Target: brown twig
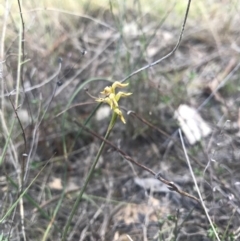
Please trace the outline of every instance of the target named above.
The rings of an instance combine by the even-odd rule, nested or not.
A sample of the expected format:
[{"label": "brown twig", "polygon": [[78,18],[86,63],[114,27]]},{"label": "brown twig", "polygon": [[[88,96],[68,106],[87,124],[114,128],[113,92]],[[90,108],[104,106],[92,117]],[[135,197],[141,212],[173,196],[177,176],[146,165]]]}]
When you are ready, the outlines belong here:
[{"label": "brown twig", "polygon": [[[145,119],[141,117],[133,111],[130,111],[127,113],[135,117],[148,126],[152,128],[160,133],[166,137],[171,139],[182,152],[183,153],[184,153],[182,149],[180,144],[178,143],[177,143],[176,139],[164,131],[155,126],[149,122]],[[195,157],[190,154],[188,154],[189,156],[190,157],[200,166],[204,168],[205,168],[205,165],[204,165],[198,161]]]},{"label": "brown twig", "polygon": [[194,200],[201,204],[200,200],[194,196],[184,191],[183,191],[176,186],[174,182],[169,181],[165,179],[158,173],[156,173],[149,168],[142,164],[138,162],[128,155],[123,151],[109,141],[104,138],[91,130],[80,123],[76,121],[73,121],[84,130],[93,136],[94,136],[102,141],[103,141],[114,149],[119,153],[127,160],[133,164],[148,172],[154,176],[157,179],[168,186],[169,189],[178,193],[181,195],[185,196]]},{"label": "brown twig", "polygon": [[[25,92],[24,82],[23,73],[24,68],[25,54],[25,25],[23,17],[21,5],[19,0],[18,0],[18,4],[19,10],[21,21],[22,26],[21,47],[21,58],[20,75],[21,83],[23,90],[24,94]],[[33,118],[32,115],[28,98],[29,97],[25,94],[27,106],[28,106],[28,110],[31,118],[32,123],[33,122]]]},{"label": "brown twig", "polygon": [[21,189],[20,191],[24,190],[23,189],[24,181],[23,176],[24,178],[25,166],[26,153],[27,149],[27,143],[24,129],[21,122],[20,118],[19,118],[17,110],[14,105],[11,99],[10,94],[9,96],[9,100],[12,106],[13,110],[15,114],[21,129],[24,141],[24,152],[22,156],[22,163],[21,168],[22,166],[22,172]]}]

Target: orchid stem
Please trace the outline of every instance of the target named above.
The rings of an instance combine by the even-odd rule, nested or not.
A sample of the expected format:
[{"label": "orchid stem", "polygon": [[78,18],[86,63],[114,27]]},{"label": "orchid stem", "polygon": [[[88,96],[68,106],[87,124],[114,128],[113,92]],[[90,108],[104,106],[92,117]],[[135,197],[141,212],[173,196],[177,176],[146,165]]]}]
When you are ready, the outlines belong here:
[{"label": "orchid stem", "polygon": [[[72,209],[69,217],[66,224],[65,228],[63,232],[62,241],[66,241],[67,235],[72,219],[78,208],[80,202],[88,184],[91,178],[97,164],[100,156],[102,153],[104,146],[105,146],[105,142],[103,140],[93,163],[89,171],[83,186],[76,200]],[[106,133],[104,139],[108,139],[109,136],[116,122],[117,119],[117,115],[114,111]]]}]

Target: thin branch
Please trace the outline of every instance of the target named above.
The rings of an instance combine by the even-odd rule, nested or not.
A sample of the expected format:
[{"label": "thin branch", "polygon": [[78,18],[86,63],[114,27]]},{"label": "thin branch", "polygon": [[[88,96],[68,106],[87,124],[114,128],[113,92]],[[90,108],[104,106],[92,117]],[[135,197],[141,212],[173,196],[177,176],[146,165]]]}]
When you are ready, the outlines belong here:
[{"label": "thin branch", "polygon": [[[21,38],[21,58],[20,73],[20,77],[21,83],[23,90],[24,94],[25,92],[23,73],[24,74],[23,68],[24,70],[25,54],[25,25],[23,17],[22,10],[20,2],[20,0],[18,0],[18,4],[20,15],[22,27]],[[33,121],[33,119],[30,107],[28,96],[25,94],[26,101],[28,108],[31,119],[32,123]]]},{"label": "thin branch", "polygon": [[191,3],[191,0],[188,0],[188,3],[184,18],[184,19],[181,30],[178,40],[175,46],[171,52],[154,62],[150,64],[146,65],[143,67],[133,72],[129,75],[120,81],[123,82],[124,82],[129,79],[133,76],[141,72],[158,64],[169,57],[175,53],[179,46],[181,42],[185,27],[188,16]]},{"label": "thin branch", "polygon": [[[37,131],[39,128],[49,108],[52,102],[55,95],[56,91],[59,86],[58,82],[57,82],[53,91],[52,96],[51,96],[49,101],[44,111],[43,112],[42,116],[39,121],[36,125],[34,129],[34,133],[33,136],[35,136]],[[27,179],[28,172],[29,170],[29,166],[31,158],[31,150],[30,153],[29,152],[28,157],[26,165],[26,171],[24,175],[24,179],[22,180],[26,181]],[[32,145],[34,144],[33,142]],[[31,149],[32,151],[32,148]]]},{"label": "thin branch", "polygon": [[[17,0],[21,19],[21,23],[20,32],[19,40],[21,43],[21,45],[19,41],[19,53],[18,72],[17,86],[17,90],[19,90],[19,77],[20,79],[23,90],[24,90],[23,72],[25,55],[24,48],[25,35],[24,37],[25,28],[20,1],[21,0]],[[22,154],[21,171],[21,179],[20,181],[21,183],[19,195],[21,198],[19,198],[19,204],[21,220],[22,232],[23,240],[26,241],[27,239],[25,229],[25,224],[23,198],[22,200],[21,194],[22,196],[23,190],[24,180],[23,180],[25,169],[25,162],[26,156]],[[25,148],[24,153],[26,153],[27,152],[26,147],[27,145],[26,140],[25,133],[22,127],[22,125],[17,113],[16,109],[18,108],[19,92],[17,91],[18,92],[16,96],[15,103],[15,108],[13,104],[13,108],[18,119],[18,120],[23,132],[23,136],[25,144]],[[29,110],[31,116],[31,113],[27,96],[26,97],[27,103]],[[31,118],[32,120],[32,115]]]},{"label": "thin branch", "polygon": [[160,174],[156,173],[149,168],[144,165],[141,164],[128,155],[123,151],[109,141],[104,138],[91,130],[80,123],[76,121],[73,121],[84,130],[93,136],[103,141],[114,149],[119,153],[127,160],[133,164],[148,172],[154,176],[157,179],[168,186],[169,189],[178,193],[181,195],[185,196],[194,200],[201,204],[200,200],[194,196],[178,188],[174,183],[163,178]]},{"label": "thin branch", "polygon": [[21,78],[22,86],[24,89],[23,80],[23,69],[24,65],[23,65],[25,58],[25,51],[24,49],[25,45],[24,47],[25,37],[25,26],[22,13],[21,5],[19,0],[18,0],[18,4],[21,20],[22,27],[21,46]]},{"label": "thin branch", "polygon": [[[171,140],[179,149],[180,150],[184,153],[180,145],[175,138],[170,135],[164,131],[155,126],[149,122],[145,119],[140,116],[133,111],[128,111],[128,114],[133,116],[134,117],[135,117],[140,120],[140,121],[148,126],[153,129],[157,131],[163,135],[164,136],[170,139],[171,139]],[[188,154],[198,165],[204,168],[206,166],[204,165],[196,159],[193,155],[189,154]]]},{"label": "thin branch", "polygon": [[[27,147],[27,143],[25,134],[24,129],[22,125],[21,121],[18,115],[17,109],[15,108],[10,96],[9,94],[9,100],[12,106],[13,110],[14,111],[19,124],[21,129],[24,141],[24,154],[25,154],[26,154]],[[22,179],[24,174],[24,168],[25,164],[24,166],[25,155],[24,155],[23,156],[22,158],[24,159],[22,165],[23,163],[22,168]],[[22,185],[21,190],[23,187],[23,179],[22,180]]]}]

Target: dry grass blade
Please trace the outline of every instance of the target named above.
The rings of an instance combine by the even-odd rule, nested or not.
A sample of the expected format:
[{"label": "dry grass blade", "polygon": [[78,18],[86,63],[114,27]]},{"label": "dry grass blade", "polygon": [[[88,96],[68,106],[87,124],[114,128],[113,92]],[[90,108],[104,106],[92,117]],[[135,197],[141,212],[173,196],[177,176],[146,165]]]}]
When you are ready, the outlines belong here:
[{"label": "dry grass blade", "polygon": [[199,201],[201,204],[204,210],[208,220],[215,235],[218,241],[220,241],[220,239],[215,227],[208,213],[208,211],[203,200],[200,190],[198,185],[193,171],[192,168],[188,155],[186,149],[183,139],[182,134],[180,128],[179,130],[180,137],[182,144],[182,145],[185,155],[186,159],[188,164],[189,170],[194,181],[195,186],[197,190],[197,192],[199,196]]}]

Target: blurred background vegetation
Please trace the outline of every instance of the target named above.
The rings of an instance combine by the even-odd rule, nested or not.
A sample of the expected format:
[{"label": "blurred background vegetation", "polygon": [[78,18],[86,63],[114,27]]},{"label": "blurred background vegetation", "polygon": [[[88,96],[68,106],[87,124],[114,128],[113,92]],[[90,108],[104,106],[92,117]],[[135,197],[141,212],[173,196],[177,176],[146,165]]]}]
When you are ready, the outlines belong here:
[{"label": "blurred background vegetation", "polygon": [[[82,130],[77,123],[83,123],[89,120],[87,126],[99,135],[104,136],[111,117],[109,108],[103,105],[98,109],[93,97],[98,97],[103,88],[116,80],[120,81],[136,70],[161,58],[172,51],[179,38],[188,1],[147,1],[143,0],[127,1],[77,1],[73,0],[65,1],[11,1],[5,0],[0,3],[1,48],[0,53],[1,108],[0,143],[0,179],[1,197],[0,240],[60,240],[71,210],[101,143],[99,139]],[[178,133],[179,124],[174,116],[179,106],[185,104],[197,110],[211,128],[211,134],[192,145],[184,138],[193,171],[214,227],[210,225],[205,212],[195,201],[173,192],[145,171],[133,165],[111,147],[106,145],[82,200],[72,220],[67,240],[217,240],[214,230],[221,240],[239,240],[240,231],[239,186],[240,154],[239,150],[240,104],[239,58],[240,48],[240,4],[238,0],[209,0],[205,1],[192,1],[181,43],[176,52],[156,66],[149,68],[130,78],[126,92],[133,92],[132,96],[122,100],[120,105],[127,121],[126,125],[118,121],[108,140],[133,158],[170,181],[174,182],[181,189],[198,197],[197,191],[184,155]],[[18,2],[21,6],[23,22],[21,16]]]}]

